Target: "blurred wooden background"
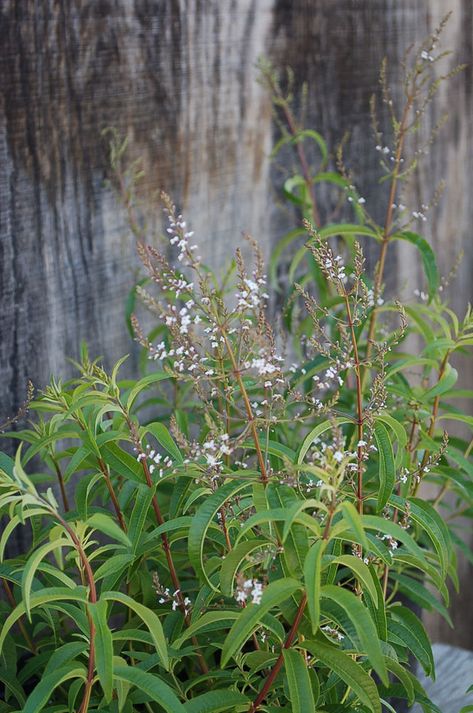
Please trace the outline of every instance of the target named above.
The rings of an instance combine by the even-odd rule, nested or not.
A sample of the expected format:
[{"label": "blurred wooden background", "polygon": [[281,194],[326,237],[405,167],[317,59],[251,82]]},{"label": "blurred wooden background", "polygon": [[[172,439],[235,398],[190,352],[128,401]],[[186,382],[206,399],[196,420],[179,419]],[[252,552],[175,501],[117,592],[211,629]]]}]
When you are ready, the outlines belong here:
[{"label": "blurred wooden background", "polygon": [[[277,67],[292,66],[298,87],[308,80],[307,124],[321,132],[332,148],[348,129],[352,132],[346,160],[362,180],[360,187],[375,214],[386,209],[382,189],[372,185],[379,161],[369,131],[368,99],[378,88],[378,69],[383,56],[388,56],[391,78],[395,85],[404,48],[425,37],[448,10],[454,11],[441,45],[454,51],[450,63],[468,62],[467,70],[443,88],[428,117],[432,124],[447,107],[450,114],[448,126],[420,170],[410,199],[413,210],[428,197],[441,177],[447,180],[447,192],[424,232],[439,250],[443,271],[448,272],[462,246],[465,252],[451,301],[460,312],[473,295],[471,246],[473,162],[473,12],[471,0],[143,0],[2,0],[0,7],[0,293],[2,316],[0,327],[0,416],[12,414],[24,398],[28,377],[41,387],[52,373],[64,373],[66,356],[76,356],[81,338],[88,341],[92,354],[103,354],[108,364],[131,350],[128,368],[136,371],[136,355],[125,327],[124,301],[136,275],[137,263],[124,218],[106,181],[109,169],[102,128],[113,126],[130,137],[130,157],[142,156],[147,171],[146,190],[166,189],[186,211],[209,263],[221,264],[246,230],[259,239],[267,254],[284,231],[284,218],[277,208],[277,176],[268,159],[275,133],[268,96],[256,80],[255,62],[261,54],[271,58]],[[463,591],[453,605],[454,633],[434,618],[428,624],[435,638],[473,649],[473,612],[469,606],[472,570],[462,564]],[[388,277],[391,286],[410,292],[420,283],[420,271],[408,247],[389,256]],[[473,372],[471,361],[464,364],[464,380],[471,387]]]}]

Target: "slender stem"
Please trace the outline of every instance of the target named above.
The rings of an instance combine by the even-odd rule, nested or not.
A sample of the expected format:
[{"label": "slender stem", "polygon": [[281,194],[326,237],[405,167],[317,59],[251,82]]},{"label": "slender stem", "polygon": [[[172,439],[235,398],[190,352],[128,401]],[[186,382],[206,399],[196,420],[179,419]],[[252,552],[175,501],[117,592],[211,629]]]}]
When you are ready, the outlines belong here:
[{"label": "slender stem", "polygon": [[[56,511],[54,515],[62,525],[71,539],[76,549],[83,567],[89,589],[89,600],[92,604],[97,602],[97,592],[93,572],[90,563],[79,539],[74,531],[70,526]],[[87,613],[89,628],[89,650],[88,669],[83,699],[80,707],[78,713],[87,713],[89,705],[93,683],[95,667],[95,639],[96,629],[89,611]]]},{"label": "slender stem", "polygon": [[241,392],[247,416],[247,418],[254,443],[260,470],[261,480],[265,486],[268,482],[268,476],[264,457],[262,452],[255,421],[250,401],[233,351],[225,330],[222,327],[221,330],[229,357],[232,364],[232,369]]},{"label": "slender stem", "polygon": [[284,662],[284,651],[290,648],[296,636],[307,602],[307,595],[305,592],[301,599],[293,624],[283,645],[283,647],[274,666],[269,673],[261,690],[255,700],[250,706],[247,713],[256,713],[268,694]]},{"label": "slender stem", "polygon": [[63,475],[59,465],[54,456],[52,459],[57,476],[64,508],[65,512],[69,512],[70,508],[65,487]]},{"label": "slender stem", "polygon": [[348,294],[344,292],[344,300],[346,308],[355,364],[356,388],[357,418],[357,433],[358,437],[357,454],[357,505],[360,516],[363,512],[363,447],[362,443],[363,439],[364,420],[362,398],[363,390],[360,361],[357,341]]},{"label": "slender stem", "polygon": [[[282,649],[274,666],[269,673],[261,690],[255,700],[248,709],[248,713],[256,713],[268,694],[282,666],[284,659],[284,651],[290,648],[298,632],[298,630],[307,602],[307,595],[305,591],[302,597],[292,626],[283,645]],[[329,512],[322,539],[326,541],[328,538],[337,502],[333,501],[332,506]]]},{"label": "slender stem", "polygon": [[[393,171],[383,232],[380,256],[376,270],[373,293],[374,297],[374,305],[370,319],[367,339],[366,360],[368,361],[371,355],[377,320],[377,303],[381,290],[384,274],[387,251],[390,240],[393,221],[393,209],[399,177],[402,154],[407,133],[407,128],[409,113],[413,104],[415,96],[415,88],[414,90],[408,95],[400,123]],[[368,370],[365,370],[365,376]]]},{"label": "slender stem", "polygon": [[[302,171],[304,180],[311,204],[312,220],[315,227],[319,227],[321,223],[310,170],[309,164],[301,141],[296,141],[295,147]],[[296,138],[300,130],[288,102],[283,96],[276,83],[268,72],[267,79],[271,91],[278,100],[278,105],[281,106],[287,125],[292,136]]]},{"label": "slender stem", "polygon": [[101,471],[104,476],[105,481],[107,489],[110,495],[111,500],[116,513],[119,524],[121,528],[126,534],[127,528],[124,517],[122,512],[110,478],[108,468],[105,462],[102,458],[98,458],[98,463]]},{"label": "slender stem", "polygon": [[[161,539],[172,582],[175,590],[174,595],[177,599],[178,605],[183,615],[185,623],[188,628],[192,624],[185,604],[180,581],[176,569],[171,552],[169,541],[166,533],[161,533]],[[153,495],[152,501],[152,505],[158,525],[164,524],[164,519],[162,515],[156,495]],[[146,458],[142,458],[141,463],[148,487],[152,488],[153,484]],[[202,672],[205,674],[209,671],[206,661],[200,651],[196,651]],[[194,635],[192,639],[194,645],[199,648],[199,643]]]},{"label": "slender stem", "polygon": [[[428,432],[429,437],[432,438],[434,433],[440,404],[440,395],[437,395],[434,400]],[[422,480],[422,475],[431,453],[431,450],[425,449],[419,469],[419,478],[413,490],[413,495],[416,495]],[[447,351],[442,361],[439,369],[437,383],[441,380],[445,372],[451,352]]]},{"label": "slender stem", "polygon": [[[29,635],[27,631],[23,621],[24,617],[22,616],[18,621],[18,625],[24,639],[28,647],[33,654],[37,654],[37,650],[36,646]],[[17,604],[14,597],[13,592],[8,581],[4,578],[2,578],[2,582],[5,593],[8,600],[13,610],[16,608]]]}]

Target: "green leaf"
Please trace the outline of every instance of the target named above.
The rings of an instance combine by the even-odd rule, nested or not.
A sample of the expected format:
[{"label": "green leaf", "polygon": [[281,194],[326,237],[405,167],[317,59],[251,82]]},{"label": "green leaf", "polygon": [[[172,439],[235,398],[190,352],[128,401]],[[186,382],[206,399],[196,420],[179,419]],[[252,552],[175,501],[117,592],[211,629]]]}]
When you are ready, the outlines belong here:
[{"label": "green leaf", "polygon": [[148,432],[152,434],[163,448],[168,452],[172,459],[174,464],[182,464],[183,460],[183,457],[179,449],[175,443],[167,427],[162,422],[156,422],[149,424],[145,427],[144,432]]},{"label": "green leaf", "polygon": [[216,514],[225,503],[229,499],[234,497],[238,493],[252,484],[247,481],[232,481],[225,484],[219,488],[209,497],[205,501],[198,509],[192,521],[189,532],[188,547],[189,558],[197,574],[213,589],[218,590],[210,581],[206,573],[203,560],[204,541],[208,530]]},{"label": "green leaf", "polygon": [[22,596],[25,606],[27,617],[31,621],[30,607],[31,593],[31,589],[36,571],[42,560],[49,553],[61,547],[73,547],[73,543],[61,537],[52,542],[48,542],[34,551],[28,560],[23,571],[21,587],[22,591]]},{"label": "green leaf", "polygon": [[377,241],[381,240],[381,236],[372,229],[364,225],[352,224],[332,224],[318,230],[318,235],[323,239],[334,236],[343,235],[355,236],[360,235],[371,237]]},{"label": "green leaf", "polygon": [[307,595],[308,607],[312,625],[312,632],[315,634],[319,626],[320,614],[321,578],[322,564],[322,557],[326,544],[325,540],[320,539],[309,550],[304,563],[304,582]]},{"label": "green leaf", "polygon": [[360,599],[352,592],[346,589],[330,584],[322,587],[321,594],[321,598],[327,598],[335,603],[342,608],[351,621],[356,631],[361,644],[371,664],[385,685],[388,685],[388,676],[380,643],[375,625],[367,609],[362,603]]},{"label": "green leaf", "polygon": [[241,567],[244,560],[253,552],[257,549],[267,546],[270,544],[267,540],[259,539],[251,539],[240,543],[230,552],[225,556],[220,573],[220,581],[222,593],[226,596],[231,597],[233,593],[233,584],[234,578]]},{"label": "green leaf", "polygon": [[232,656],[235,656],[252,633],[261,623],[261,618],[274,607],[291,597],[295,592],[301,589],[301,583],[294,579],[287,578],[278,580],[269,584],[264,591],[260,604],[256,604],[250,603],[240,614],[238,618],[233,625],[224,642],[222,650],[221,661],[222,668],[226,665]]},{"label": "green leaf", "polygon": [[[21,686],[15,679],[14,668],[12,672],[5,672],[5,670],[0,669],[0,683],[2,683],[6,689],[5,694],[8,689],[12,693],[20,706],[24,706],[26,698],[25,694]],[[9,712],[14,709],[8,707]]]},{"label": "green leaf", "polygon": [[[78,601],[83,603],[87,602],[86,592],[85,587],[78,587],[74,590],[64,587],[45,588],[36,593],[32,594],[30,600],[30,610],[38,606],[59,601],[66,600]],[[7,634],[18,619],[26,613],[25,602],[20,602],[6,619],[0,634],[0,653],[1,651]]]},{"label": "green leaf", "polygon": [[131,666],[119,665],[115,665],[114,670],[115,677],[123,681],[130,683],[148,696],[157,703],[168,713],[186,713],[186,709],[177,697],[173,690],[160,678],[150,673]]},{"label": "green leaf", "polygon": [[116,591],[106,592],[101,595],[101,600],[118,602],[123,604],[136,613],[147,627],[152,637],[158,654],[165,669],[169,671],[169,662],[167,646],[162,626],[158,616],[150,609],[136,601],[127,595]]},{"label": "green leaf", "polygon": [[346,500],[341,506],[341,509],[345,520],[351,528],[356,537],[366,552],[370,550],[370,545],[364,530],[362,518],[353,504]]},{"label": "green leaf", "polygon": [[381,422],[377,421],[374,427],[374,436],[378,450],[379,466],[379,486],[377,508],[379,512],[384,508],[390,497],[394,488],[396,478],[393,449],[387,430]]},{"label": "green leaf", "polygon": [[376,685],[372,678],[367,674],[360,664],[356,663],[351,657],[334,647],[318,640],[313,642],[304,641],[300,646],[306,649],[317,659],[335,673],[352,689],[361,702],[369,708],[374,713],[381,713],[381,704]]},{"label": "green leaf", "polygon": [[291,704],[292,713],[315,713],[315,703],[308,669],[305,661],[299,651],[292,649],[284,649],[283,654],[289,692],[289,700]]},{"label": "green leaf", "polygon": [[131,548],[131,543],[129,538],[116,523],[111,516],[107,515],[104,513],[95,513],[86,521],[86,525],[94,530],[98,530],[113,539],[119,542],[128,548]]},{"label": "green leaf", "polygon": [[127,403],[126,407],[127,411],[130,411],[138,395],[145,389],[152,384],[165,380],[172,378],[170,375],[164,372],[155,372],[140,379],[131,390],[128,396]]},{"label": "green leaf", "polygon": [[107,601],[101,600],[96,603],[90,603],[89,609],[95,628],[95,644],[96,666],[98,677],[104,693],[105,699],[108,704],[111,701],[113,692],[113,646],[112,635],[107,622]]},{"label": "green leaf", "polygon": [[35,688],[31,693],[22,709],[22,713],[37,713],[42,710],[49,700],[54,689],[64,682],[71,679],[86,679],[85,669],[78,666],[77,662],[73,662],[57,669],[41,679]]},{"label": "green leaf", "polygon": [[151,488],[146,485],[141,485],[136,488],[134,496],[134,503],[128,527],[128,537],[131,542],[133,552],[136,553],[140,542],[141,535],[150,506],[156,490],[155,486]]},{"label": "green leaf", "polygon": [[179,637],[172,642],[172,649],[179,649],[185,641],[199,632],[211,631],[217,628],[220,630],[230,627],[233,623],[240,615],[240,611],[209,611],[200,616],[191,626],[187,627]]},{"label": "green leaf", "polygon": [[398,496],[393,495],[390,500],[397,508],[404,512],[409,508],[409,515],[427,534],[431,540],[438,555],[443,576],[446,575],[452,554],[452,546],[450,534],[447,526],[442,518],[431,504],[418,498],[409,498],[408,502]]},{"label": "green leaf", "polygon": [[136,459],[122,449],[115,443],[110,442],[102,446],[100,450],[106,463],[110,466],[111,470],[129,480],[139,483],[143,483],[145,479],[142,468]]},{"label": "green leaf", "polygon": [[221,689],[204,693],[189,701],[184,704],[185,713],[217,713],[231,709],[234,710],[235,706],[243,706],[248,707],[250,701],[248,697],[238,692],[226,689]]},{"label": "green leaf", "polygon": [[416,233],[409,231],[404,231],[391,236],[395,239],[400,239],[408,242],[414,245],[418,250],[421,256],[424,270],[428,285],[428,293],[431,300],[434,297],[438,290],[440,282],[440,278],[435,254],[428,242],[422,237]]},{"label": "green leaf", "polygon": [[421,664],[427,676],[435,677],[435,665],[430,640],[421,621],[411,610],[406,607],[400,606],[394,606],[391,610],[392,618],[389,622],[388,628],[401,639],[414,655]]},{"label": "green leaf", "polygon": [[372,574],[369,568],[359,557],[352,555],[340,555],[330,559],[330,564],[340,564],[352,570],[355,576],[368,592],[375,603],[377,600],[377,591]]},{"label": "green leaf", "polygon": [[427,401],[450,391],[457,381],[458,379],[458,372],[449,364],[447,364],[442,376],[436,384],[422,395],[422,401]]},{"label": "green leaf", "polygon": [[297,463],[301,464],[314,440],[327,431],[331,429],[335,426],[338,426],[347,423],[353,423],[352,419],[345,417],[338,417],[332,420],[327,420],[314,427],[305,438],[300,448],[297,459]]}]

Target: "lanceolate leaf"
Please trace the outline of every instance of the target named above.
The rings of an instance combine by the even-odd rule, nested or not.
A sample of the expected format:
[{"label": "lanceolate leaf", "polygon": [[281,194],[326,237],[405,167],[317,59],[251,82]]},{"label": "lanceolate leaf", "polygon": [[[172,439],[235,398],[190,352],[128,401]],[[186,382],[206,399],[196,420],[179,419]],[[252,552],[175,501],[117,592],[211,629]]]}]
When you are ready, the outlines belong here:
[{"label": "lanceolate leaf", "polygon": [[51,552],[61,547],[73,547],[73,543],[61,537],[40,547],[34,551],[31,557],[29,558],[23,571],[22,580],[22,596],[28,618],[31,620],[30,612],[31,590],[34,577],[38,567],[44,557],[45,557]]},{"label": "lanceolate leaf", "polygon": [[30,695],[22,709],[22,713],[37,713],[42,710],[49,700],[54,689],[66,681],[72,679],[86,679],[86,670],[76,662],[72,662],[59,668],[42,678]]},{"label": "lanceolate leaf", "polygon": [[228,662],[232,656],[235,656],[252,633],[259,625],[263,616],[272,609],[290,597],[296,592],[301,589],[301,583],[294,579],[287,578],[275,581],[268,585],[263,594],[260,604],[254,604],[250,603],[240,614],[238,618],[233,625],[224,642],[221,657],[221,666],[224,667]]},{"label": "lanceolate leaf", "polygon": [[207,692],[200,695],[185,703],[184,706],[186,713],[219,713],[225,711],[246,710],[249,704],[248,697],[238,692],[226,689],[221,689]]},{"label": "lanceolate leaf", "polygon": [[376,685],[372,678],[367,674],[360,664],[355,662],[352,658],[335,647],[318,640],[310,642],[306,641],[301,644],[302,648],[306,649],[325,666],[335,672],[354,692],[361,702],[365,705],[374,713],[381,713],[381,704]]},{"label": "lanceolate leaf", "polygon": [[393,450],[387,429],[380,421],[376,421],[374,428],[374,436],[378,450],[379,464],[379,482],[378,501],[377,506],[379,511],[383,509],[393,491],[396,477]]},{"label": "lanceolate leaf", "polygon": [[88,606],[95,628],[95,646],[96,666],[99,679],[107,702],[111,701],[113,690],[113,648],[112,635],[107,622],[107,605],[106,601],[102,600]]},{"label": "lanceolate leaf", "polygon": [[389,622],[388,626],[389,630],[396,634],[410,650],[421,664],[427,676],[435,677],[435,667],[431,644],[421,620],[407,607],[397,606],[392,608],[392,618]]},{"label": "lanceolate leaf", "polygon": [[[38,606],[59,601],[67,600],[85,603],[87,602],[86,592],[85,587],[78,587],[74,590],[64,587],[55,587],[53,588],[46,588],[32,594],[30,600],[30,610]],[[20,602],[6,619],[0,634],[0,652],[1,652],[5,639],[9,631],[19,618],[25,614],[26,608],[24,602]]]},{"label": "lanceolate leaf", "polygon": [[307,666],[305,661],[300,652],[294,649],[285,649],[283,653],[287,680],[291,704],[292,713],[315,713],[315,703],[311,683]]},{"label": "lanceolate leaf", "polygon": [[367,608],[362,603],[360,599],[352,592],[342,587],[331,585],[322,586],[321,597],[327,598],[333,601],[344,610],[346,614],[352,622],[365,653],[366,653],[371,664],[385,685],[388,685],[388,677],[383,655],[376,628]]},{"label": "lanceolate leaf", "polygon": [[189,532],[188,548],[189,558],[194,568],[200,577],[205,580],[208,585],[215,589],[217,589],[210,581],[205,571],[203,559],[203,551],[206,534],[216,514],[225,502],[246,488],[251,484],[247,481],[233,481],[225,484],[218,489],[209,497],[205,501],[199,508],[193,519]]},{"label": "lanceolate leaf", "polygon": [[128,596],[120,592],[112,591],[102,593],[101,599],[107,601],[118,602],[123,604],[136,613],[146,626],[150,632],[164,668],[169,669],[169,661],[166,641],[161,623],[157,615],[152,610]]},{"label": "lanceolate leaf", "polygon": [[151,433],[162,447],[168,452],[172,459],[174,464],[182,464],[183,460],[183,456],[174,441],[166,426],[160,422],[154,422],[146,426],[145,431]]},{"label": "lanceolate leaf", "polygon": [[321,539],[316,542],[310,549],[306,557],[304,565],[304,579],[307,596],[308,607],[312,626],[312,631],[315,635],[319,625],[320,613],[321,580],[322,562],[322,556],[326,545],[325,541]]},{"label": "lanceolate leaf", "polygon": [[228,554],[223,562],[220,574],[220,580],[222,592],[225,596],[232,596],[233,590],[233,583],[235,575],[240,569],[246,558],[257,549],[264,547],[270,544],[267,540],[261,539],[251,539],[240,543]]},{"label": "lanceolate leaf", "polygon": [[303,463],[305,457],[314,440],[327,431],[331,429],[335,426],[338,426],[347,423],[352,423],[351,419],[344,417],[338,417],[332,420],[327,420],[313,428],[305,438],[298,453],[297,462],[299,464]]},{"label": "lanceolate leaf", "polygon": [[409,231],[394,234],[394,239],[399,239],[412,243],[418,250],[421,257],[428,285],[428,293],[431,300],[437,292],[440,282],[440,278],[436,260],[435,254],[428,242],[422,237],[416,233]]},{"label": "lanceolate leaf", "polygon": [[157,676],[134,667],[122,665],[115,665],[114,670],[115,677],[126,682],[130,683],[148,696],[157,703],[168,713],[186,713],[186,710],[172,689],[162,679]]}]

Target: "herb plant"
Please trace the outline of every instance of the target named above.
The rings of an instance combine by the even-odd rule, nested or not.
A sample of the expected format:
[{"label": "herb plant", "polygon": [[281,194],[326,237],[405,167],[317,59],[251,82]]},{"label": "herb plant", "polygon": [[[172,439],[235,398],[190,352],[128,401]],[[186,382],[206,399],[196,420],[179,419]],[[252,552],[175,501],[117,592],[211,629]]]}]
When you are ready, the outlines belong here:
[{"label": "herb plant", "polygon": [[[248,239],[252,264],[237,250],[233,268],[220,280],[202,264],[190,229],[167,195],[162,196],[167,218],[168,243],[162,250],[147,244],[133,193],[134,165],[120,185],[147,279],[138,289],[141,300],[158,321],[150,335],[134,313],[129,322],[147,356],[148,372],[138,380],[120,380],[121,359],[110,374],[83,349],[75,378],[63,383],[55,380],[29,405],[36,415],[27,429],[6,434],[21,441],[14,458],[0,456],[0,512],[9,519],[0,539],[0,572],[7,596],[2,605],[0,679],[5,691],[0,711],[200,713],[223,711],[317,713],[394,710],[398,700],[419,701],[426,711],[434,711],[408,660],[412,654],[429,676],[435,672],[431,644],[420,619],[406,600],[448,617],[448,578],[456,584],[454,515],[471,513],[471,441],[446,436],[445,424],[458,421],[471,431],[473,420],[449,402],[466,393],[455,388],[457,374],[450,361],[473,342],[473,319],[470,309],[461,321],[445,302],[434,253],[423,237],[411,231],[411,217],[393,211],[398,189],[411,170],[404,158],[405,137],[416,128],[418,105],[434,92],[435,36],[412,56],[401,120],[393,113],[393,138],[389,148],[387,221],[378,227],[360,198],[356,198],[358,224],[316,225],[309,172],[293,183],[304,214],[304,246],[299,250],[290,297],[296,346],[280,337],[268,315],[267,279],[257,244]],[[427,277],[426,299],[403,305],[383,294],[384,269],[390,244],[401,238],[419,249]],[[366,273],[359,236],[379,242],[382,252],[374,277]],[[12,533],[26,526],[32,545],[17,557],[5,556]],[[351,204],[357,193],[340,160],[331,179]],[[436,495],[427,499],[420,488],[425,480],[435,485]],[[287,144],[305,140],[293,123]],[[114,160],[120,162],[125,147],[114,145]],[[423,341],[412,353],[412,336]]]}]

